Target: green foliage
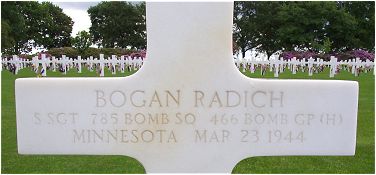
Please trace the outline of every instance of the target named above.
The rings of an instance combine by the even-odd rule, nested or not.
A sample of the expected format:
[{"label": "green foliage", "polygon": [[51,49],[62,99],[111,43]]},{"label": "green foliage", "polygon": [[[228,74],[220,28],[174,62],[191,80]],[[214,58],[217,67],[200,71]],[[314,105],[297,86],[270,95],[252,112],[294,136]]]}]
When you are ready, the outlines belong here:
[{"label": "green foliage", "polygon": [[145,3],[143,2],[135,5],[129,2],[119,1],[114,1],[106,2],[107,1],[99,3],[98,5],[89,8],[88,12],[91,20],[92,25],[90,28],[90,32],[93,36],[93,40],[96,44],[100,46],[112,48],[117,47],[123,48],[132,47],[130,48],[144,49],[146,46],[146,34],[145,11]]},{"label": "green foliage", "polygon": [[100,51],[103,55],[104,54],[105,57],[110,57],[112,55],[121,55],[121,49],[117,48],[101,48]]},{"label": "green foliage", "polygon": [[[21,12],[22,6],[22,2],[9,1],[5,2],[1,2],[1,18],[2,24],[8,25],[10,30],[7,31],[8,36],[4,38],[2,37],[1,36],[2,43],[5,43],[12,44],[12,48],[8,46],[8,50],[3,50],[2,48],[2,51],[7,51],[8,54],[15,54],[19,53],[23,43],[27,41],[27,37],[25,20],[22,13]],[[6,30],[7,26],[4,26]],[[3,25],[2,28],[3,30]]]},{"label": "green foliage", "polygon": [[277,30],[279,25],[279,21],[275,17],[278,11],[277,9],[281,7],[281,2],[271,2],[263,3],[265,2],[246,1],[248,2],[240,1],[235,2],[234,19],[234,24],[235,28],[234,33],[235,42],[241,49],[243,56],[247,50],[254,49],[259,51],[264,52],[269,56],[280,49],[280,43],[277,38]]},{"label": "green foliage", "polygon": [[338,6],[342,7],[345,11],[355,18],[357,22],[356,30],[354,34],[355,37],[358,38],[358,43],[356,43],[358,48],[363,48],[369,50],[374,50],[375,48],[375,2],[373,1],[346,1],[342,2],[338,2]]},{"label": "green foliage", "polygon": [[51,54],[53,56],[57,57],[61,57],[61,55],[65,55],[69,57],[75,58],[79,55],[80,55],[77,49],[76,49],[72,47],[62,47],[60,48],[53,48],[49,49],[47,53]]},{"label": "green foliage", "polygon": [[258,25],[256,35],[258,36],[256,42],[257,46],[256,49],[261,52],[265,52],[269,58],[274,52],[279,51],[280,47],[280,43],[281,44],[277,36],[278,35],[277,31],[280,24],[280,23],[275,16],[277,15],[278,10],[281,6],[281,2],[271,2],[267,3],[257,3],[256,8],[258,12],[255,18]]},{"label": "green foliage", "polygon": [[294,50],[295,47],[301,48],[310,47],[312,43],[322,44],[319,40],[324,34],[323,27],[327,21],[321,18],[326,17],[323,11],[325,6],[326,2],[288,2],[283,4],[278,12],[278,16],[277,17],[281,24],[278,30],[278,38],[282,41],[283,45],[286,50]]},{"label": "green foliage", "polygon": [[28,60],[32,60],[33,57],[38,55],[38,53],[34,53],[36,54],[30,54],[32,55],[26,54],[17,55],[21,58],[28,59]]},{"label": "green foliage", "polygon": [[329,53],[331,51],[332,43],[334,42],[330,41],[330,39],[329,38],[325,38],[324,42],[323,43],[323,49],[322,49],[324,53]]},{"label": "green foliage", "polygon": [[72,31],[73,23],[72,19],[70,17],[63,13],[62,9],[55,5],[49,2],[42,2],[41,6],[41,10],[46,14],[45,18],[43,20],[44,23],[46,23],[43,27],[39,27],[42,33],[41,37],[40,38],[40,42],[36,42],[41,45],[42,45],[46,48],[61,47],[71,46],[70,39],[70,35]]},{"label": "green foliage", "polygon": [[84,31],[79,31],[76,36],[77,37],[72,38],[72,45],[78,50],[80,54],[83,54],[92,44],[92,37],[88,32]]},{"label": "green foliage", "polygon": [[255,3],[251,3],[239,1],[237,1],[234,5],[234,14],[233,18],[234,24],[233,39],[235,40],[235,44],[234,45],[240,48],[242,53],[243,57],[245,56],[245,52],[251,49],[256,47],[258,45],[255,43],[256,37],[256,26],[257,28],[256,20],[253,19],[254,14],[252,10]]},{"label": "green foliage", "polygon": [[101,48],[100,51],[100,53],[104,54],[105,57],[111,57],[111,55],[115,55],[119,56],[124,55],[128,55],[132,53],[132,52],[136,52],[136,50],[129,49],[115,48]]},{"label": "green foliage", "polygon": [[104,54],[105,58],[110,57],[113,55],[121,56],[122,55],[129,55],[134,52],[136,52],[137,51],[132,49],[112,48],[94,48],[90,47],[81,52],[76,48],[70,47],[62,47],[60,48],[53,48],[49,49],[47,53],[51,54],[53,56],[57,57],[61,57],[61,55],[65,55],[69,57],[75,58],[78,56],[82,56],[83,59],[85,59],[91,56],[93,56],[95,58],[99,58],[100,53],[101,54]]},{"label": "green foliage", "polygon": [[12,52],[7,50],[11,49],[14,46],[15,42],[13,37],[11,35],[11,28],[8,22],[1,20],[1,53]]},{"label": "green foliage", "polygon": [[374,50],[374,2],[361,2],[307,1],[270,2],[264,1],[246,1],[248,2],[236,1],[234,11],[234,39],[243,52],[250,49],[255,49],[270,55],[275,52],[281,50],[308,50],[327,53],[335,51],[343,51],[361,48],[365,48],[369,50]]},{"label": "green foliage", "polygon": [[324,53],[322,54],[329,53],[332,51],[332,43],[333,43],[329,38],[325,38],[322,44],[319,43],[315,41],[313,41],[311,47],[312,45],[312,50],[317,51],[319,53]]},{"label": "green foliage", "polygon": [[[6,37],[2,38],[2,43],[6,44],[6,48],[1,50],[10,54],[18,54],[21,52],[27,52],[31,51],[32,47],[38,46],[46,48],[70,46],[70,34],[72,30],[73,23],[70,17],[64,14],[60,8],[49,2],[45,2],[39,3],[35,1],[8,1],[4,2],[1,2],[1,16],[2,24],[6,26],[1,28],[4,29]],[[7,30],[8,26],[10,30]]]},{"label": "green foliage", "polygon": [[353,34],[355,31],[356,22],[354,18],[343,10],[337,8],[336,2],[329,1],[329,2],[310,1],[306,2],[288,2],[284,4],[278,13],[278,18],[281,25],[278,29],[278,36],[286,50],[292,50],[296,48],[303,49],[307,48],[315,51],[314,44],[324,45],[325,38],[329,38],[332,42],[331,46],[333,50],[340,51],[356,47],[352,44],[357,42]]},{"label": "green foliage", "polygon": [[358,29],[357,24],[358,26],[358,24],[355,18],[344,10],[345,9],[334,9],[334,6],[333,9],[328,10],[327,14],[331,14],[328,18],[329,23],[326,29],[327,35],[333,43],[332,44],[332,50],[335,51],[342,51],[349,50],[355,48],[359,48],[359,38],[356,37],[355,34]]},{"label": "green foliage", "polygon": [[87,58],[91,56],[93,56],[95,58],[99,58],[99,56],[101,53],[100,49],[96,48],[95,48],[90,47],[86,49],[82,55],[83,58]]}]

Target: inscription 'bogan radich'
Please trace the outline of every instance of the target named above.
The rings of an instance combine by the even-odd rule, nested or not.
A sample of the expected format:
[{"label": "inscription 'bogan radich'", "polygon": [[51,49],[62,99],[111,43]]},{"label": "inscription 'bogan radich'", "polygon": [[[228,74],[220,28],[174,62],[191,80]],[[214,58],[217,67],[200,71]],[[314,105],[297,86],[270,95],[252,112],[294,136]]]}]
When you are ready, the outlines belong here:
[{"label": "inscription 'bogan radich'", "polygon": [[[193,96],[193,101],[186,105],[191,105],[197,108],[203,107],[214,108],[234,107],[257,108],[264,108],[283,107],[284,92],[280,91],[276,92],[272,91],[265,91],[261,90],[249,91],[246,90],[241,92],[233,90],[206,92],[199,90],[194,90],[186,94]],[[96,100],[95,106],[99,108],[110,107],[118,108],[123,107],[133,107],[137,108],[154,107],[180,107],[182,103],[182,96],[185,95],[181,90],[150,91],[140,90],[129,90],[131,91],[114,90],[109,92],[102,90],[95,90]]]}]

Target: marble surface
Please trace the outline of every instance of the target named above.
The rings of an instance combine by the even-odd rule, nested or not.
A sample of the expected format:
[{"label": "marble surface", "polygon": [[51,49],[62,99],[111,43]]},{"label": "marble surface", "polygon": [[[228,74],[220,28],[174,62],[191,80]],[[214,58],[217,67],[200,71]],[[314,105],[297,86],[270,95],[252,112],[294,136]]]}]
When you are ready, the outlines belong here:
[{"label": "marble surface", "polygon": [[220,172],[229,173],[238,162],[245,158],[255,156],[309,155],[355,155],[358,96],[358,83],[353,81],[319,80],[273,80],[248,78],[240,73],[233,64],[232,55],[232,26],[233,4],[229,2],[207,3],[200,2],[180,3],[147,3],[147,13],[148,51],[145,65],[134,75],[122,78],[24,78],[16,80],[16,105],[18,150],[19,154],[62,154],[85,155],[125,155],[133,157],[142,163],[147,172]]}]

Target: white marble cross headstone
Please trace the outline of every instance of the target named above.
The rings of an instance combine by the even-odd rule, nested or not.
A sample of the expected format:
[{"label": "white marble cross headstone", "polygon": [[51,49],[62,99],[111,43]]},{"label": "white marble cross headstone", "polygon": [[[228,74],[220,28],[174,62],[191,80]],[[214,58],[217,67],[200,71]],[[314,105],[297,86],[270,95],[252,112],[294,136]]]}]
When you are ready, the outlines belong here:
[{"label": "white marble cross headstone", "polygon": [[280,57],[279,60],[280,65],[280,69],[279,72],[282,73],[284,72],[285,63],[284,65],[285,61],[284,62],[283,57]]},{"label": "white marble cross headstone", "polygon": [[269,59],[270,60],[266,60],[269,62],[269,71],[272,72],[274,67],[276,66],[274,65],[276,60],[275,59],[275,58],[271,56]]},{"label": "white marble cross headstone", "polygon": [[111,66],[112,74],[116,74],[116,66],[118,63],[118,61],[116,55],[112,55],[112,59],[110,60]]},{"label": "white marble cross headstone", "polygon": [[246,72],[247,62],[247,61],[244,57],[241,61],[242,66],[243,70],[243,72]]},{"label": "white marble cross headstone", "polygon": [[328,76],[333,77],[334,77],[334,76],[336,73],[338,64],[337,60],[338,60],[336,57],[332,56],[330,58],[330,64],[329,62],[330,66],[330,75]]},{"label": "white marble cross headstone", "polygon": [[136,61],[136,57],[134,56],[135,57],[131,57],[129,61],[130,61],[130,63],[132,70],[135,70],[133,71],[137,70]]},{"label": "white marble cross headstone", "polygon": [[22,69],[27,67],[28,63],[28,61],[25,57],[23,60],[22,58]]},{"label": "white marble cross headstone", "polygon": [[361,59],[357,57],[355,63],[354,62],[355,68],[355,76],[359,76],[360,68],[361,70],[363,63],[362,65],[362,60]]},{"label": "white marble cross headstone", "polygon": [[124,55],[122,55],[120,59],[120,65],[121,73],[124,73],[125,68],[125,64]]},{"label": "white marble cross headstone", "polygon": [[346,71],[351,73],[351,69],[352,65],[351,59],[347,60],[345,60],[345,65],[344,63],[345,68],[343,68],[347,70]]},{"label": "white marble cross headstone", "polygon": [[68,67],[67,63],[68,65],[68,60],[66,56],[67,55],[62,55],[62,58],[60,60],[61,63],[60,63],[63,70],[63,74],[66,74],[67,72]]},{"label": "white marble cross headstone", "polygon": [[105,63],[104,54],[100,54],[99,65],[100,74],[99,72],[100,76],[100,77],[104,77],[104,73]]},{"label": "white marble cross headstone", "polygon": [[269,66],[269,61],[268,61],[264,59],[259,61],[260,67],[260,73],[261,75],[265,75],[265,73],[267,70],[267,66]]},{"label": "white marble cross headstone", "polygon": [[308,60],[308,75],[311,76],[313,75],[313,68],[314,60],[311,56]]},{"label": "white marble cross headstone", "polygon": [[22,68],[26,68],[28,64],[29,60],[25,58],[24,57],[22,64]]},{"label": "white marble cross headstone", "polygon": [[73,58],[69,58],[68,61],[68,70],[67,68],[68,72],[74,65]]},{"label": "white marble cross headstone", "polygon": [[65,59],[66,63],[66,71],[68,72],[70,70],[71,66],[71,60],[70,62],[71,57],[70,59],[67,55],[65,58],[67,59]]},{"label": "white marble cross headstone", "polygon": [[42,68],[40,74],[41,72],[41,76],[46,77],[47,75],[47,62],[48,64],[49,60],[48,61],[45,54],[41,54],[41,60],[39,61],[42,65]]},{"label": "white marble cross headstone", "polygon": [[39,65],[38,56],[34,56],[33,58],[32,56],[32,62],[31,60],[33,67],[34,71],[37,75],[39,69]]},{"label": "white marble cross headstone", "polygon": [[20,59],[20,70],[24,68],[25,59],[21,58]]},{"label": "white marble cross headstone", "polygon": [[306,58],[302,58],[300,66],[302,72],[304,72],[306,64]]},{"label": "white marble cross headstone", "polygon": [[281,61],[277,58],[274,59],[269,61],[271,62],[270,66],[273,67],[274,67],[274,77],[278,77],[279,75],[280,68],[281,64]]},{"label": "white marble cross headstone", "polygon": [[92,72],[93,70],[93,65],[94,59],[93,61],[93,56],[90,56],[88,60],[89,71]]},{"label": "white marble cross headstone", "polygon": [[83,62],[81,58],[81,56],[78,56],[76,61],[76,65],[78,70],[78,73],[82,73],[82,62]]},{"label": "white marble cross headstone", "polygon": [[56,68],[57,58],[56,60],[55,56],[52,56],[51,60],[52,64],[52,71],[55,72],[56,72]]},{"label": "white marble cross headstone", "polygon": [[368,59],[367,58],[364,64],[365,69],[365,73],[367,73],[367,71],[372,69],[373,67],[373,62],[372,62]]},{"label": "white marble cross headstone", "polygon": [[[46,78],[42,79],[28,78],[16,80],[17,137],[18,141],[18,153],[23,154],[67,154],[90,155],[127,155],[135,158],[143,164],[147,172],[230,172],[239,161],[247,157],[258,156],[307,155],[355,155],[358,83],[349,81],[300,80],[269,80],[248,78],[239,72],[233,64],[232,55],[232,26],[233,4],[229,2],[207,3],[198,2],[190,3],[172,3],[146,3],[147,33],[147,59],[141,69],[133,75],[125,78]],[[47,103],[35,103],[35,98]]]},{"label": "white marble cross headstone", "polygon": [[128,71],[131,71],[131,64],[130,60],[131,60],[130,56],[126,56],[125,59],[125,64]]},{"label": "white marble cross headstone", "polygon": [[356,63],[355,59],[352,59],[351,62],[351,73],[354,74],[355,74],[355,68],[356,70],[355,65],[355,61]]},{"label": "white marble cross headstone", "polygon": [[15,69],[14,74],[17,75],[19,70],[20,70],[20,61],[18,56],[17,55],[13,55],[11,63],[14,65]]},{"label": "white marble cross headstone", "polygon": [[292,67],[292,74],[296,74],[297,64],[299,63],[296,59],[296,57],[293,57],[290,62],[290,63]]}]

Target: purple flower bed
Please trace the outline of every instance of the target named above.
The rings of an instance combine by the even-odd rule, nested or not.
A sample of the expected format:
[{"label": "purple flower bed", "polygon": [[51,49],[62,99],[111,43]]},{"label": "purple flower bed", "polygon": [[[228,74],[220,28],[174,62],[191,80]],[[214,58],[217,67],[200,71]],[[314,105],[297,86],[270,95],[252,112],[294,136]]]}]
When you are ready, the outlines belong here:
[{"label": "purple flower bed", "polygon": [[350,52],[354,57],[355,58],[359,57],[359,58],[364,61],[368,59],[371,61],[374,61],[375,55],[374,53],[370,53],[366,51],[362,50],[355,50]]},{"label": "purple flower bed", "polygon": [[283,60],[289,60],[293,58],[294,57],[298,58],[299,54],[299,52],[293,51],[287,51],[289,52],[284,52],[279,56],[283,58]]},{"label": "purple flower bed", "polygon": [[293,51],[289,51],[287,52],[283,52],[280,57],[281,57],[285,60],[288,60],[294,58],[292,57],[296,57],[297,60],[300,60],[304,58],[309,59],[310,57],[315,58],[319,57],[320,58],[321,58],[318,54],[310,51],[302,52]]}]

